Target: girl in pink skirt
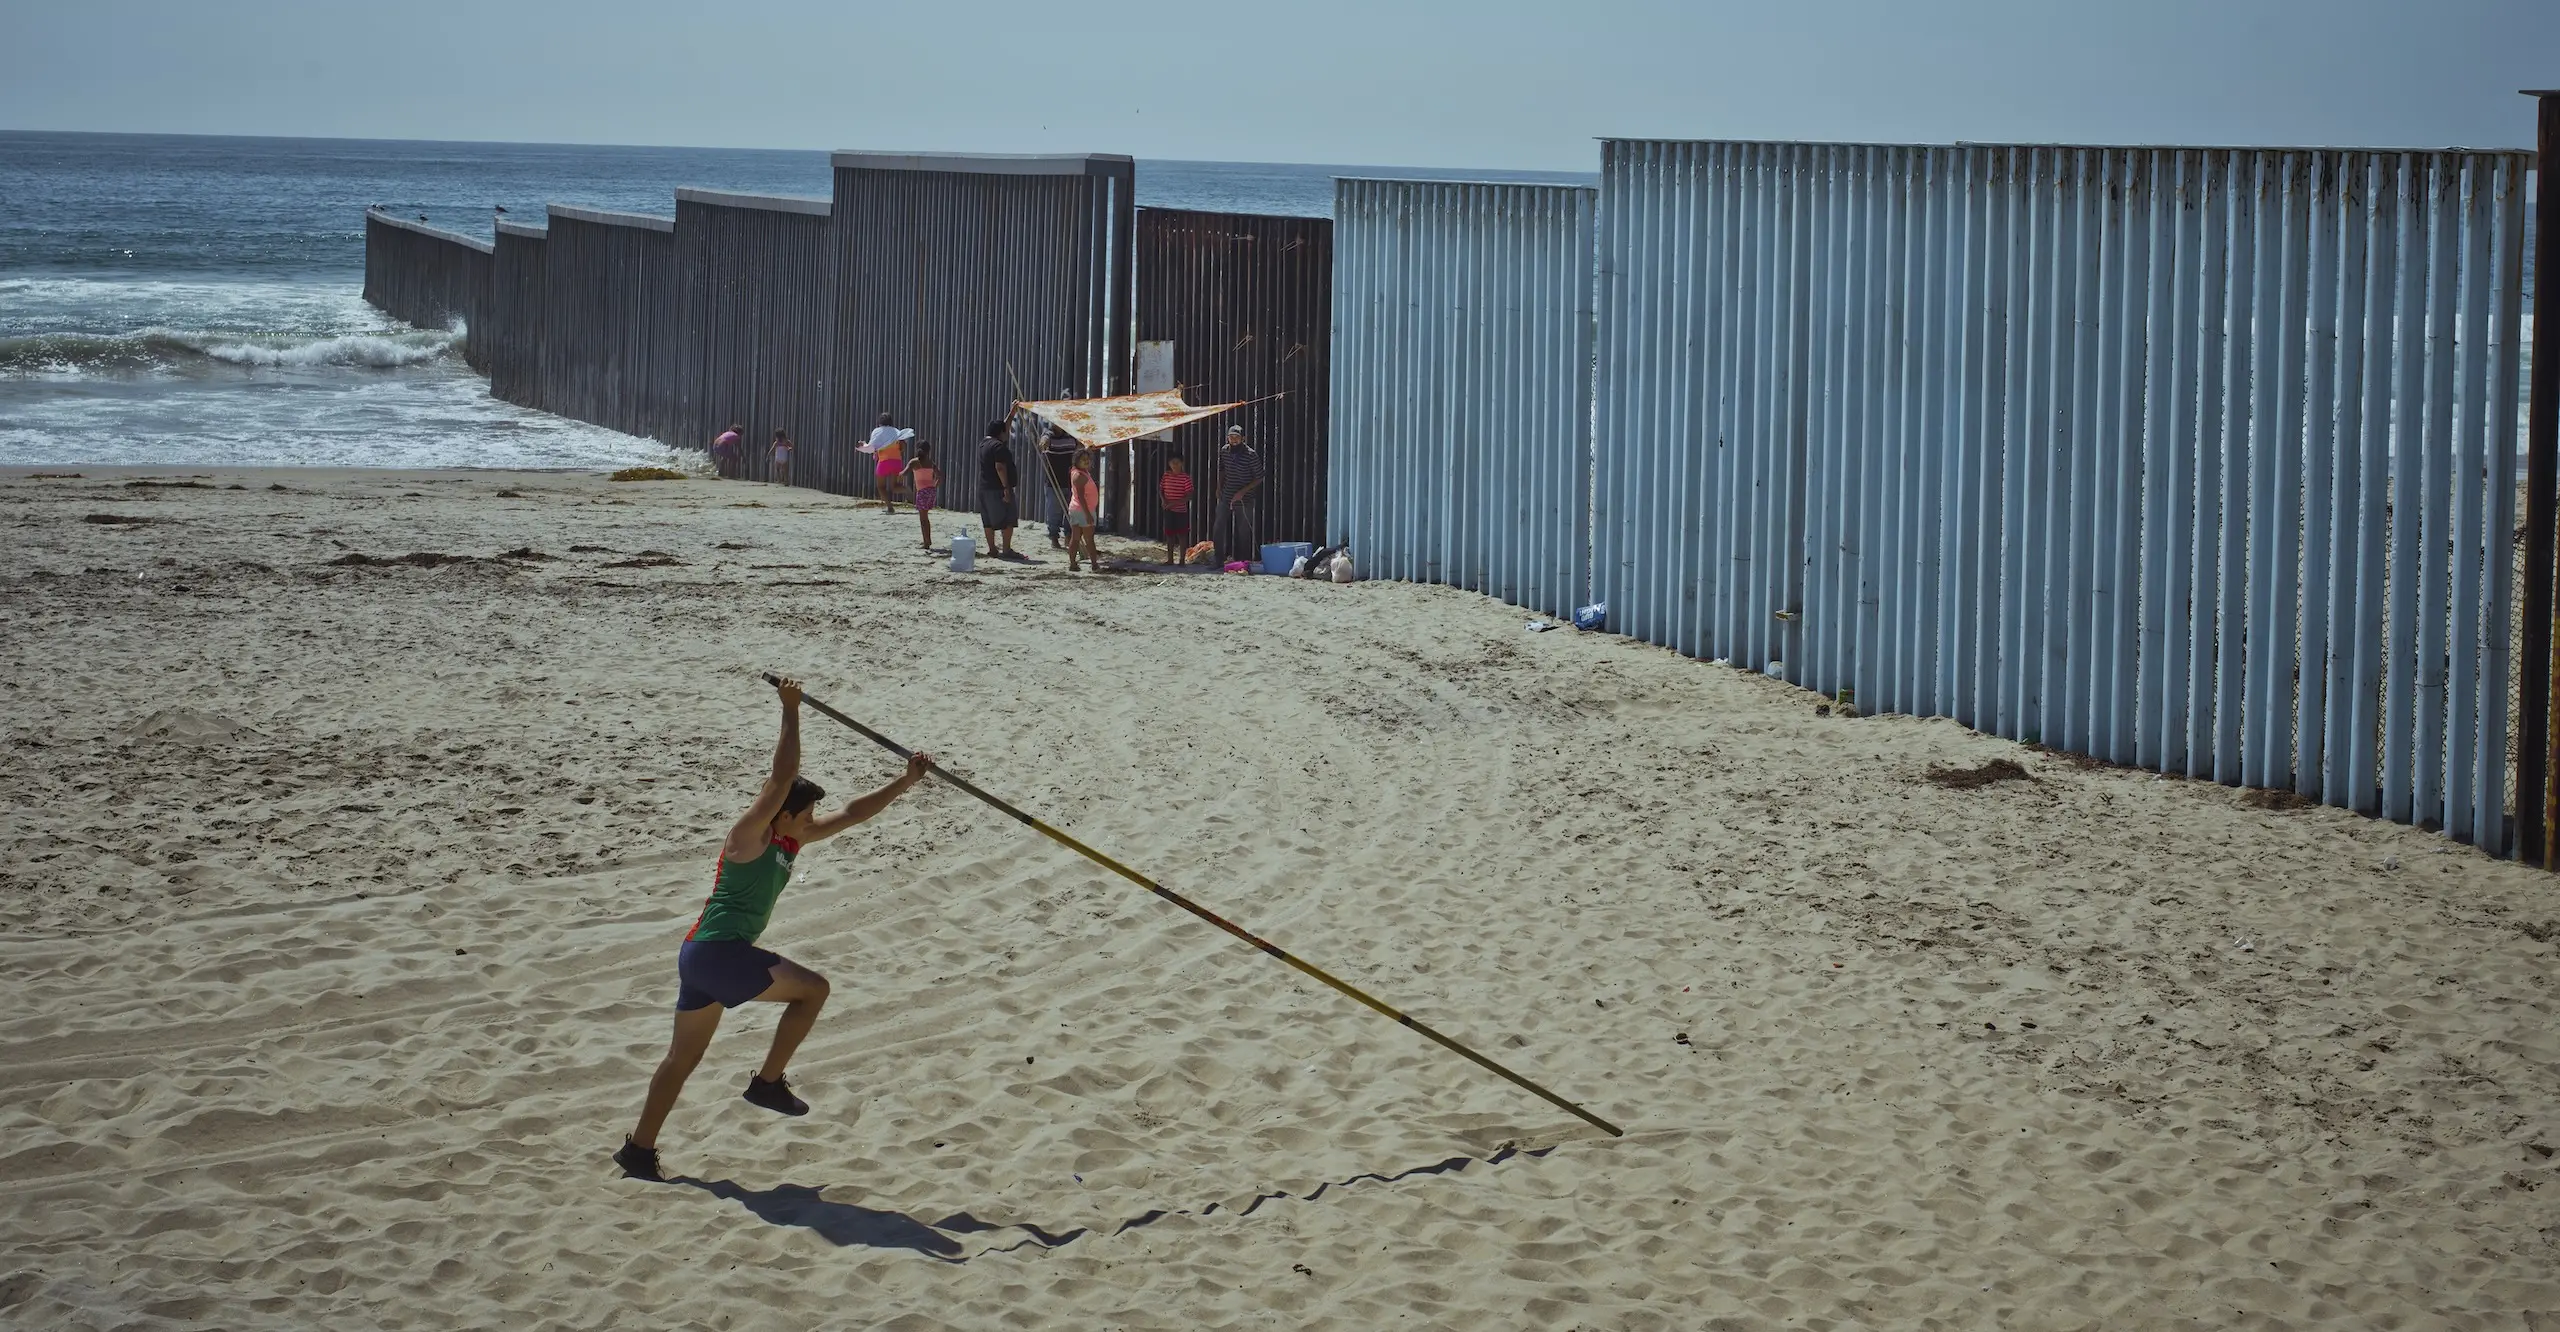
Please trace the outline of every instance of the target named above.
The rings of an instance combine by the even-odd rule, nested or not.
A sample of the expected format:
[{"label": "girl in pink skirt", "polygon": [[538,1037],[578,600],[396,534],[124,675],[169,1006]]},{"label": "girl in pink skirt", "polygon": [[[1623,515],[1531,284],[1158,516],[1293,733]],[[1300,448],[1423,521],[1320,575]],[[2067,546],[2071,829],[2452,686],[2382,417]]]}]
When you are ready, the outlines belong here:
[{"label": "girl in pink skirt", "polygon": [[929,441],[917,439],[912,442],[912,457],[905,465],[904,475],[912,487],[913,504],[919,520],[923,546],[929,553],[933,548],[931,537],[931,513],[938,503],[939,469],[932,461]]}]

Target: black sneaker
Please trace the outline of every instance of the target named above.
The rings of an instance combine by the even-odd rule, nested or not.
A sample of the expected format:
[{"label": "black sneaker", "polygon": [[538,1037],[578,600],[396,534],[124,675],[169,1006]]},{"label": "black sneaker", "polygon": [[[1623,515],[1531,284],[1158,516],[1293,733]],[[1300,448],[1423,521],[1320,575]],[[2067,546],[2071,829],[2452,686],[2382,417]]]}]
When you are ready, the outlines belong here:
[{"label": "black sneaker", "polygon": [[752,1076],[742,1098],[753,1104],[789,1116],[800,1116],[808,1113],[809,1105],[790,1090],[787,1076],[768,1082]]},{"label": "black sneaker", "polygon": [[623,1169],[627,1177],[654,1182],[664,1182],[657,1149],[640,1147],[627,1136],[624,1142],[614,1155],[613,1161]]}]

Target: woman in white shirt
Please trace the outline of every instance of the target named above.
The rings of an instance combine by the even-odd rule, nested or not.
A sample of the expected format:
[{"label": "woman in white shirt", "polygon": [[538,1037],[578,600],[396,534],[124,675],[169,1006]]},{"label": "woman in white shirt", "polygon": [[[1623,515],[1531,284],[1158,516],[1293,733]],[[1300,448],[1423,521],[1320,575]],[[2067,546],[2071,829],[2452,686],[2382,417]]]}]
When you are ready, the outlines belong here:
[{"label": "woman in white shirt", "polygon": [[879,415],[876,427],[860,451],[873,457],[875,464],[875,492],[885,503],[887,512],[893,513],[904,481],[904,442],[913,436],[913,430],[902,430],[894,426],[892,414],[884,412]]}]

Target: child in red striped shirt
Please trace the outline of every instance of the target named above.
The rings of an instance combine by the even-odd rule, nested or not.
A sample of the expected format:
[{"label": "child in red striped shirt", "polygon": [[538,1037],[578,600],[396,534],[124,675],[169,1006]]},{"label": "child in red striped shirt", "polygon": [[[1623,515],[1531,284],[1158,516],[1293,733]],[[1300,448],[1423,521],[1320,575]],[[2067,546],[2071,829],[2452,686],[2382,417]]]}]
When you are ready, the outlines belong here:
[{"label": "child in red striped shirt", "polygon": [[1172,454],[1167,457],[1159,488],[1164,516],[1163,526],[1167,548],[1167,564],[1179,563],[1189,536],[1188,508],[1194,485],[1182,455]]}]

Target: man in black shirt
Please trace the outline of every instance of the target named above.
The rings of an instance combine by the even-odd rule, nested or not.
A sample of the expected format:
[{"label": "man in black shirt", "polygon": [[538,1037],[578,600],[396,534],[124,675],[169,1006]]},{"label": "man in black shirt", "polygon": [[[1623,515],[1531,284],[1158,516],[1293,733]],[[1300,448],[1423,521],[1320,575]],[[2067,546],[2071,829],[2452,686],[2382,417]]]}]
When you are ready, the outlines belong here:
[{"label": "man in black shirt", "polygon": [[990,557],[1019,558],[1013,547],[1013,535],[1017,522],[1017,477],[1009,442],[1011,421],[991,423],[979,459],[979,510]]}]

